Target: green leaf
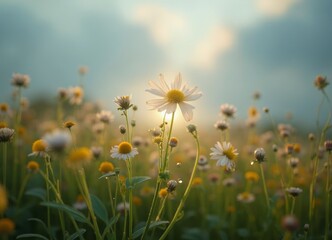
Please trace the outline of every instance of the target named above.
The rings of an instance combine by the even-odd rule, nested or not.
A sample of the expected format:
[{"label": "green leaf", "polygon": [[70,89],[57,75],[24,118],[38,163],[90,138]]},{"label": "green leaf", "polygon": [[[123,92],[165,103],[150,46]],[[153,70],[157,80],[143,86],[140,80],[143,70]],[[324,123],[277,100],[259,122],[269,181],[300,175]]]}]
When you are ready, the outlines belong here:
[{"label": "green leaf", "polygon": [[179,214],[175,220],[176,222],[180,220],[184,217],[184,211],[182,210]]},{"label": "green leaf", "polygon": [[116,224],[120,216],[120,214],[119,214],[115,216],[110,219],[108,225],[106,226],[102,235],[102,238],[104,238],[108,231],[112,226],[112,225]]},{"label": "green leaf", "polygon": [[41,205],[44,206],[48,206],[48,207],[56,209],[62,211],[66,212],[67,214],[71,216],[77,221],[82,223],[86,223],[90,225],[90,223],[89,221],[82,213],[75,209],[67,205],[59,203],[51,202],[42,202]]},{"label": "green leaf", "polygon": [[96,196],[92,194],[90,195],[93,208],[94,211],[97,217],[101,219],[107,226],[108,223],[108,213],[105,206],[104,205],[100,199]]},{"label": "green leaf", "polygon": [[45,189],[41,188],[32,188],[34,189],[30,189],[25,192],[25,195],[33,196],[37,197],[43,201],[45,201],[46,193]]},{"label": "green leaf", "polygon": [[45,231],[48,231],[48,229],[44,221],[38,218],[29,218],[28,221],[34,221],[40,223]]},{"label": "green leaf", "polygon": [[79,229],[78,232],[75,233],[70,236],[69,236],[68,240],[73,240],[79,237],[80,236],[82,236],[86,231],[86,229]]},{"label": "green leaf", "polygon": [[135,177],[132,177],[130,182],[129,179],[126,179],[126,187],[127,189],[134,188],[136,185],[151,179],[150,177],[146,176],[139,176]]},{"label": "green leaf", "polygon": [[109,177],[114,176],[116,176],[116,172],[109,172],[105,174],[98,178],[100,179]]},{"label": "green leaf", "polygon": [[[151,229],[158,226],[167,224],[170,222],[168,221],[154,221],[156,222],[152,222],[149,227],[149,229]],[[143,234],[144,230],[145,230],[145,226],[135,231],[132,236],[133,236],[133,240],[134,239],[138,237],[142,234]]]},{"label": "green leaf", "polygon": [[54,232],[55,231],[49,231],[49,230],[44,221],[38,218],[29,218],[28,221],[40,223],[44,230],[54,239],[56,239]]},{"label": "green leaf", "polygon": [[29,234],[22,234],[17,236],[16,239],[28,238],[32,238],[37,239],[35,238],[47,240],[49,239],[44,236],[39,234],[27,233]]}]

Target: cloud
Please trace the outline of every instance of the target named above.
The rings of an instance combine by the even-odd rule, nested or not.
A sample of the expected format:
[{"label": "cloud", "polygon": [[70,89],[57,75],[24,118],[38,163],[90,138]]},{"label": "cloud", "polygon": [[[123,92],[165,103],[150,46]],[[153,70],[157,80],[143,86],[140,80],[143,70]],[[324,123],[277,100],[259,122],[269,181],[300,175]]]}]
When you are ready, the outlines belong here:
[{"label": "cloud", "polygon": [[134,12],[134,21],[146,27],[150,33],[153,39],[160,45],[165,45],[169,43],[175,39],[177,35],[181,34],[181,32],[185,29],[186,25],[186,21],[185,21],[184,17],[163,7],[155,5],[141,5],[136,8]]},{"label": "cloud", "polygon": [[259,11],[263,13],[264,14],[271,16],[280,16],[286,13],[298,0],[256,0],[256,5]]},{"label": "cloud", "polygon": [[231,29],[221,26],[216,26],[209,31],[206,37],[201,40],[198,44],[194,52],[192,63],[197,68],[205,70],[210,70],[214,68],[219,57],[226,51],[231,48],[234,44],[235,37],[233,32]]}]

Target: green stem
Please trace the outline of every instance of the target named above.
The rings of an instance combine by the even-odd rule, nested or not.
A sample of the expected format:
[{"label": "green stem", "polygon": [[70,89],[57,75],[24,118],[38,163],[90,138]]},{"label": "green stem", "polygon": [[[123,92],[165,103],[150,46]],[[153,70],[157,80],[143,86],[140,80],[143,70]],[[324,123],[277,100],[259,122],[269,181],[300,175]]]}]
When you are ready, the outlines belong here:
[{"label": "green stem", "polygon": [[89,212],[91,216],[92,221],[95,235],[96,235],[96,239],[101,240],[102,238],[99,229],[97,221],[93,208],[90,195],[86,181],[85,176],[84,170],[83,168],[78,170],[79,179],[83,190],[82,195],[85,196],[86,202]]},{"label": "green stem", "polygon": [[157,221],[159,221],[161,219],[163,211],[165,207],[166,200],[168,196],[168,193],[163,199],[161,205],[161,207],[157,215],[156,220]]},{"label": "green stem", "polygon": [[7,144],[5,141],[3,144],[3,184],[5,189],[7,188],[6,184],[6,180],[7,164]]},{"label": "green stem", "polygon": [[155,207],[156,206],[158,193],[161,186],[161,179],[158,179],[157,182],[153,198],[147,221],[146,220],[146,225],[142,236],[141,239],[142,240],[144,239],[149,229],[150,224]]},{"label": "green stem", "polygon": [[[143,233],[141,239],[142,240],[146,237],[147,231],[148,233],[149,228],[152,218],[153,213],[155,209],[157,201],[157,197],[161,186],[162,181],[163,180],[159,177],[157,181],[155,190],[151,206],[149,211],[148,218],[146,222],[146,225]],[[175,111],[174,113],[173,111],[172,115],[170,127],[168,136],[166,144],[166,148],[164,154],[165,152],[164,159],[163,157],[162,150],[161,152],[160,159],[161,163],[160,165],[159,174],[164,173],[165,173],[165,170],[168,157],[169,142],[170,140],[173,127]],[[162,134],[164,138],[165,124],[165,120],[166,112],[163,119],[163,132]]]},{"label": "green stem", "polygon": [[130,183],[129,194],[129,238],[130,240],[132,239],[133,221],[133,187],[131,182],[132,180],[132,164],[131,159],[128,159],[126,162],[128,173],[128,179]]},{"label": "green stem", "polygon": [[167,139],[166,145],[165,154],[164,160],[162,166],[162,173],[164,173],[166,169],[167,164],[169,157],[169,144],[173,128],[175,113],[174,111],[172,114],[172,115],[170,127],[169,132]]},{"label": "green stem", "polygon": [[329,154],[327,162],[327,167],[326,172],[327,170],[326,183],[326,199],[325,216],[325,235],[324,239],[327,240],[329,239],[329,235],[330,219],[331,215],[330,214],[330,191],[331,193],[330,184],[330,175],[331,167],[330,162],[331,152],[329,152]]},{"label": "green stem", "polygon": [[[63,200],[62,200],[61,196],[54,185],[48,178],[47,176],[43,171],[39,170],[39,172],[44,179],[46,183],[48,183],[56,197],[59,203],[64,204]],[[69,216],[71,221],[72,221],[73,224],[76,231],[78,232],[79,230],[79,228],[77,224],[73,218],[71,217],[73,216]],[[81,235],[79,236],[81,240],[84,240],[82,236]]]},{"label": "green stem", "polygon": [[14,192],[16,189],[16,185],[18,177],[17,176],[18,172],[19,154],[19,134],[18,134],[21,121],[21,111],[22,113],[21,106],[21,89],[19,86],[18,91],[18,101],[16,117],[15,121],[15,125],[14,129],[15,129],[14,148],[13,159],[14,157],[13,166],[14,164],[13,171],[13,181],[12,188]]},{"label": "green stem", "polygon": [[[48,160],[46,156],[44,159],[45,160],[45,164],[46,178],[47,179],[46,184],[46,191],[47,197],[46,195],[47,202],[50,202],[50,184],[49,175]],[[50,213],[50,208],[51,207],[47,206],[47,221],[48,231],[51,232],[51,228]]]},{"label": "green stem", "polygon": [[270,213],[270,203],[267,189],[266,184],[264,172],[263,166],[260,162],[259,166],[260,165],[261,176],[263,185],[264,192],[267,206],[268,208],[268,213]]},{"label": "green stem", "polygon": [[192,182],[194,178],[199,158],[200,152],[200,146],[198,138],[199,137],[195,134],[193,134],[194,137],[196,141],[197,150],[196,155],[196,157],[193,169],[187,187],[183,196],[175,213],[173,218],[168,226],[162,235],[159,239],[160,240],[162,240],[166,238],[169,233],[172,229],[174,225],[178,220],[178,218],[188,197],[192,186]]},{"label": "green stem", "polygon": [[295,202],[295,197],[292,197],[292,203],[291,210],[290,214],[293,215],[294,214]]},{"label": "green stem", "polygon": [[26,187],[28,181],[31,175],[29,174],[27,174],[24,178],[22,183],[20,189],[17,201],[17,205],[19,208],[21,200],[23,195],[23,193]]},{"label": "green stem", "polygon": [[108,187],[109,196],[110,200],[111,206],[112,215],[115,216],[115,212],[113,199],[111,187],[111,178],[106,178],[107,183]]}]

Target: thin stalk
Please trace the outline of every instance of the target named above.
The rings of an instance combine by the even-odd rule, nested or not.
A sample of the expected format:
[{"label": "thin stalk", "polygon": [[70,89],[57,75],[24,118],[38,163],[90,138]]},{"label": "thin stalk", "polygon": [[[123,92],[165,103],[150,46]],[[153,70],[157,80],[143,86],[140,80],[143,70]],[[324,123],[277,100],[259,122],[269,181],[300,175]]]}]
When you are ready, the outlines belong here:
[{"label": "thin stalk", "polygon": [[86,181],[85,177],[84,168],[78,170],[78,172],[79,180],[81,184],[83,192],[82,191],[83,196],[85,196],[87,206],[90,213],[93,225],[95,236],[96,234],[96,239],[101,240],[102,238],[99,229],[97,221],[93,208],[90,195]]},{"label": "thin stalk", "polygon": [[293,215],[294,214],[295,202],[295,197],[292,197],[292,203],[291,210],[290,214]]},{"label": "thin stalk", "polygon": [[19,135],[18,135],[20,123],[21,123],[21,114],[22,110],[21,101],[21,89],[19,86],[18,91],[18,103],[14,129],[15,129],[14,147],[14,151],[13,156],[14,156],[13,167],[13,178],[12,180],[13,184],[12,188],[15,192],[16,189],[17,177],[18,172],[19,154],[19,146],[18,142]]},{"label": "thin stalk", "polygon": [[6,184],[6,180],[7,176],[6,178],[7,166],[7,144],[5,141],[3,144],[3,184],[5,189],[7,188]]},{"label": "thin stalk", "polygon": [[125,215],[124,220],[123,235],[122,240],[125,240],[126,238],[126,233],[127,219],[127,211],[125,203],[125,198],[123,198],[124,210],[125,212],[124,213]]},{"label": "thin stalk", "polygon": [[261,176],[263,185],[264,192],[267,206],[268,208],[268,212],[269,214],[271,209],[270,207],[270,203],[267,189],[266,184],[264,172],[263,166],[260,162],[259,166],[260,165]]},{"label": "thin stalk", "polygon": [[[156,217],[156,220],[154,221],[159,221],[162,217],[163,212],[165,207],[166,200],[168,197],[168,192],[167,194],[163,199],[161,203],[161,206]],[[150,239],[152,240],[154,239],[154,235],[156,230],[156,228],[153,228],[152,233]]]},{"label": "thin stalk", "polygon": [[158,179],[153,198],[147,221],[146,220],[146,225],[142,236],[141,239],[142,240],[145,238],[147,233],[149,229],[150,224],[152,217],[152,215],[154,211],[157,201],[158,192],[159,192],[161,185],[161,179]]},{"label": "thin stalk", "polygon": [[28,181],[31,175],[29,174],[27,174],[24,178],[22,183],[20,189],[17,201],[17,206],[19,207],[22,197]]},{"label": "thin stalk", "polygon": [[[50,187],[49,174],[48,161],[47,157],[44,158],[45,162],[45,166],[46,178],[48,181],[46,181],[46,194],[47,194],[46,196],[47,202],[50,202]],[[51,232],[51,227],[50,212],[50,208],[51,207],[47,206],[47,221],[48,231]]]},{"label": "thin stalk", "polygon": [[163,199],[161,205],[161,206],[156,218],[156,221],[159,221],[161,219],[163,211],[164,211],[166,200],[168,196],[168,193]]},{"label": "thin stalk", "polygon": [[[146,225],[143,233],[141,239],[142,240],[145,238],[147,233],[149,229],[150,224],[152,219],[152,215],[155,209],[157,201],[156,202],[157,198],[161,185],[162,179],[159,177],[157,181],[155,190],[152,202],[146,223]],[[173,129],[174,117],[175,113],[173,111],[171,121],[170,128],[166,144],[166,148],[164,158],[163,157],[161,153],[161,162],[159,172],[159,174],[165,172],[166,164],[168,158],[168,154],[169,142],[171,137],[172,129]],[[166,113],[163,120],[163,128],[165,124],[165,119]],[[163,135],[164,137],[164,132]]]},{"label": "thin stalk", "polygon": [[[133,187],[134,186],[130,186],[129,190],[129,238],[130,240],[132,239],[133,223]],[[132,179],[132,164],[131,159],[128,159],[126,162],[128,173],[128,179],[130,183],[130,185],[133,183],[131,183]]]},{"label": "thin stalk", "polygon": [[113,199],[111,185],[111,178],[106,178],[107,183],[108,187],[109,196],[110,200],[111,206],[112,215],[115,216],[115,211]]},{"label": "thin stalk", "polygon": [[[61,196],[52,182],[48,179],[46,174],[43,171],[39,170],[39,172],[44,179],[46,183],[48,183],[56,197],[59,203],[64,204],[63,200],[62,200]],[[76,222],[72,217],[73,216],[69,216],[69,217],[73,224],[76,231],[79,231],[79,228]],[[82,236],[80,234],[80,240],[84,240]]]},{"label": "thin stalk", "polygon": [[326,199],[325,216],[325,234],[324,239],[327,240],[329,239],[329,235],[330,219],[330,195],[331,191],[330,186],[330,174],[331,168],[330,164],[331,152],[329,152],[329,154],[327,162],[327,167],[326,172],[327,170],[326,183]]},{"label": "thin stalk", "polygon": [[192,182],[194,178],[196,172],[196,168],[198,163],[200,152],[200,146],[197,134],[198,133],[194,134],[193,135],[196,141],[197,150],[196,155],[196,157],[193,169],[187,187],[183,196],[173,217],[173,218],[168,226],[162,235],[159,239],[160,240],[162,240],[166,238],[169,233],[172,229],[175,224],[178,220],[178,218],[189,195],[190,191],[192,187]]},{"label": "thin stalk", "polygon": [[167,162],[169,157],[169,143],[171,136],[173,128],[175,113],[174,111],[172,114],[172,115],[170,127],[169,132],[167,139],[165,153],[165,155],[162,167],[162,173],[164,173],[166,169]]}]

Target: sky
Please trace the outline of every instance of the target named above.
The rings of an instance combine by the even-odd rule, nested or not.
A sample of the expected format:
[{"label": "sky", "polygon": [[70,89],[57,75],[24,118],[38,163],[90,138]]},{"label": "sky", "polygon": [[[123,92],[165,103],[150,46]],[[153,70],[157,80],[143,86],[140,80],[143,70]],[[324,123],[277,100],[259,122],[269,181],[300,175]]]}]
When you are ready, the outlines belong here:
[{"label": "sky", "polygon": [[[179,72],[190,86],[197,86],[203,93],[202,98],[195,102],[194,122],[212,124],[219,118],[219,108],[222,103],[234,104],[238,108],[237,118],[245,120],[248,106],[252,105],[252,94],[258,90],[262,97],[256,104],[258,108],[269,107],[271,114],[281,121],[287,113],[292,112],[294,122],[305,125],[313,124],[316,118],[317,108],[322,96],[313,86],[313,81],[317,75],[332,76],[332,26],[332,0],[234,0],[230,1],[220,0],[202,1],[198,0],[166,1],[146,0],[138,1],[82,0],[60,1],[30,0],[21,1],[11,0],[1,0],[0,5],[0,102],[6,101],[11,95],[10,81],[13,73],[21,73],[31,75],[31,84],[24,94],[31,99],[41,96],[55,96],[59,88],[78,85],[78,67],[88,65],[89,71],[85,80],[85,89],[88,97],[101,103],[104,109],[116,110],[113,100],[116,96],[131,94],[134,101],[144,113],[148,107],[145,102],[154,96],[145,91],[148,87],[148,81],[157,80],[160,73],[164,74],[167,81],[172,81]],[[326,92],[331,95],[332,91],[330,85]]]}]

